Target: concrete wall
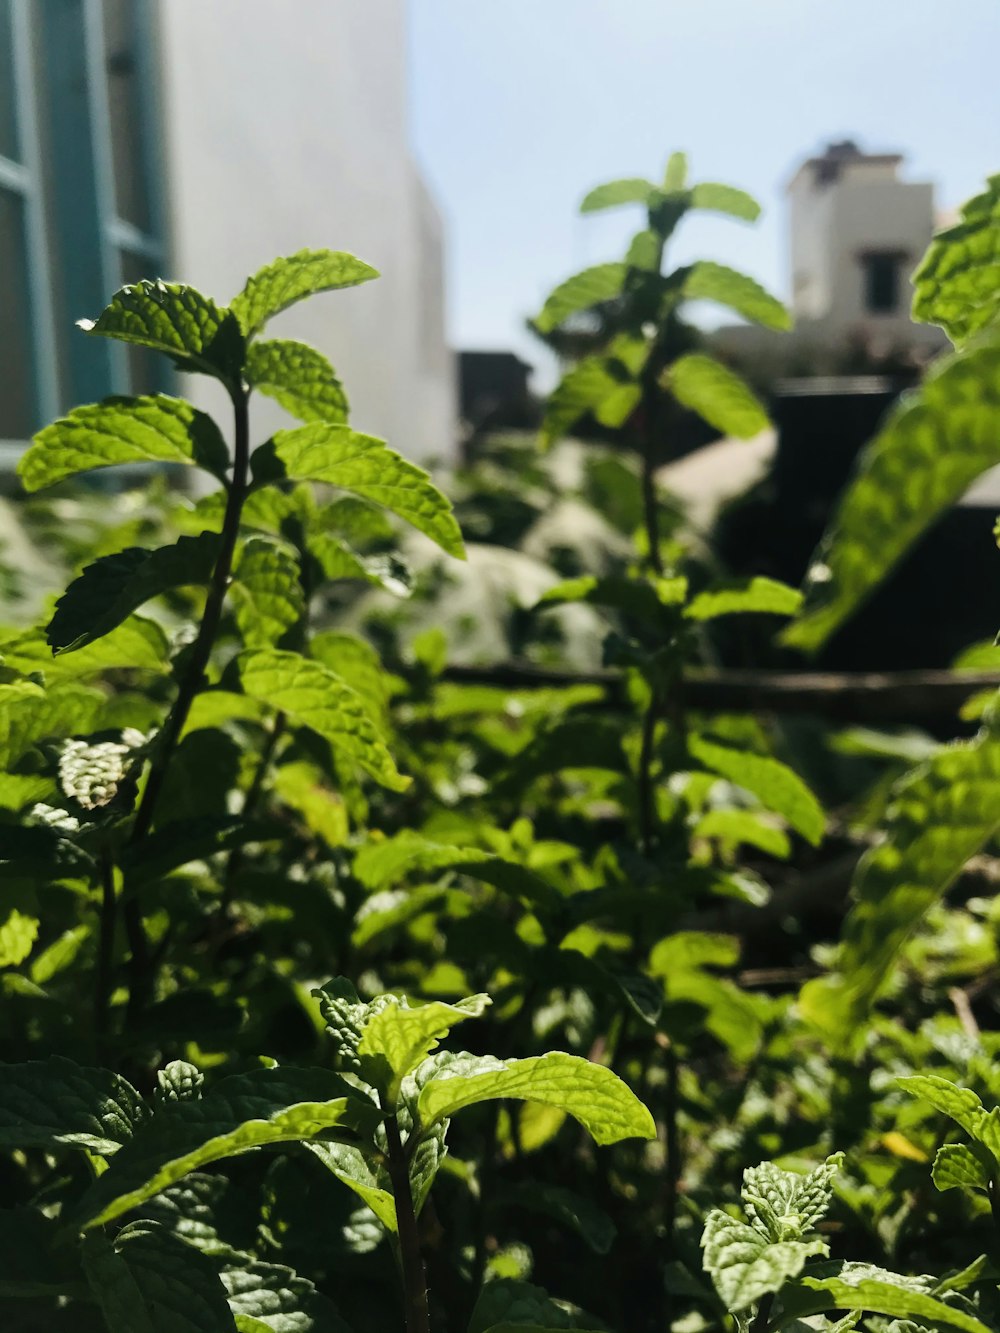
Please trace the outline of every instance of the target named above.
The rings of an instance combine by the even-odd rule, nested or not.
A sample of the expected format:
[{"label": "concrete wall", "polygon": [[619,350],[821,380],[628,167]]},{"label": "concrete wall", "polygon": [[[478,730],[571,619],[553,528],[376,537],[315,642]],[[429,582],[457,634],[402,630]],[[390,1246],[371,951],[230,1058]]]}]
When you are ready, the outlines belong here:
[{"label": "concrete wall", "polygon": [[[274,320],[272,331],[313,343],[330,357],[349,390],[354,427],[381,436],[410,457],[449,456],[456,441],[454,374],[444,335],[441,222],[409,154],[404,0],[297,0],[291,5],[262,0],[159,0],[158,19],[172,274],[228,301],[248,274],[274,258],[309,246],[351,251],[381,270],[381,279],[351,290],[319,296]],[[256,433],[289,423],[277,407],[263,400],[256,405]],[[211,384],[197,388],[207,406],[218,403]]]}]

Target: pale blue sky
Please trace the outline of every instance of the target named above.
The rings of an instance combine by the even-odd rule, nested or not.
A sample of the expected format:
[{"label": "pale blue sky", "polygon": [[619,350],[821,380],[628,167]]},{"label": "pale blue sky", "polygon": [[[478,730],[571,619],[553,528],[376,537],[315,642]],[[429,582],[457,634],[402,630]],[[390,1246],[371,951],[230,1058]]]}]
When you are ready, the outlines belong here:
[{"label": "pale blue sky", "polygon": [[716,179],[750,189],[765,211],[755,227],[705,216],[684,223],[673,252],[679,261],[699,253],[745,269],[786,297],[783,187],[797,162],[832,139],[852,137],[870,151],[904,151],[909,178],[935,180],[939,208],[955,207],[1000,168],[1000,0],[411,0],[411,90],[415,149],[446,220],[449,334],[456,347],[509,347],[538,362],[538,345],[522,328],[552,285],[579,266],[620,256],[621,241],[639,224],[635,211],[580,218],[577,205],[589,186],[614,176],[658,175],[670,150],[687,150],[694,179]]}]

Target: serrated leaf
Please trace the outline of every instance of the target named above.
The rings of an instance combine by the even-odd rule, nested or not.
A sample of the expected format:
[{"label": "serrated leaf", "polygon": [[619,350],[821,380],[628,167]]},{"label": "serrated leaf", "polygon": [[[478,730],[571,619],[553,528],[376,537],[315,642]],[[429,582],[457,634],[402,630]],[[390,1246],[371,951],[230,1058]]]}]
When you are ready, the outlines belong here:
[{"label": "serrated leaf", "polygon": [[405,997],[374,1012],[361,1032],[357,1050],[363,1078],[382,1093],[384,1106],[391,1111],[396,1106],[402,1081],[438,1044],[454,1025],[468,1018],[480,1016],[491,1003],[489,995],[477,994],[453,1004],[434,1001],[411,1008]]},{"label": "serrated leaf", "polygon": [[357,635],[341,631],[327,630],[313,636],[309,644],[310,655],[325,665],[354,689],[365,705],[373,722],[381,729],[386,729],[389,722],[389,701],[388,678],[378,654],[371,644]]},{"label": "serrated leaf", "polygon": [[84,1266],[96,1301],[110,1329],[117,1333],[222,1333],[236,1329],[222,1282],[211,1260],[154,1222],[140,1221],[123,1228],[112,1241],[101,1235],[88,1235],[82,1250]]},{"label": "serrated leaf", "polygon": [[691,736],[688,743],[689,753],[702,765],[755,795],[766,808],[780,815],[809,842],[817,846],[824,832],[825,818],[822,808],[806,784],[788,767],[774,758],[718,744],[698,736]]},{"label": "serrated leaf", "polygon": [[612,300],[621,295],[628,269],[624,262],[613,262],[599,265],[586,269],[563,282],[552,291],[535,321],[537,328],[544,333],[552,332],[570,316],[599,303]]},{"label": "serrated leaf", "polygon": [[89,333],[109,337],[156,350],[174,358],[182,368],[212,375],[231,385],[239,384],[245,353],[245,343],[238,321],[230,311],[220,307],[192,287],[181,284],[144,280],[136,284],[123,287],[96,320],[79,320],[79,326]]},{"label": "serrated leaf", "polygon": [[836,974],[806,983],[799,1004],[811,1021],[844,1038],[849,1037],[880,991],[901,948],[929,910],[961,872],[968,859],[980,850],[1000,827],[1000,809],[995,798],[1000,780],[1000,737],[987,730],[972,741],[948,745],[903,778],[894,791],[885,816],[883,839],[863,856],[855,873],[853,906],[843,926]]},{"label": "serrated leaf", "polygon": [[333,1072],[317,1068],[309,1070],[277,1067],[224,1078],[199,1099],[163,1103],[124,1149],[117,1154],[108,1170],[93,1183],[79,1204],[76,1221],[90,1229],[118,1217],[192,1172],[212,1162],[266,1144],[303,1141],[372,1125],[378,1117],[377,1109]]},{"label": "serrated leaf", "polygon": [[580,206],[580,213],[588,213],[632,203],[646,204],[656,191],[656,187],[645,178],[623,178],[595,187],[584,198]]},{"label": "serrated leaf", "polygon": [[957,1188],[989,1190],[991,1182],[991,1173],[970,1148],[962,1144],[946,1143],[939,1148],[932,1167],[932,1180],[939,1191]]},{"label": "serrated leaf", "polygon": [[447,553],[461,559],[465,556],[461,533],[448,500],[434,487],[426,472],[388,448],[382,440],[350,430],[346,425],[314,423],[293,430],[277,432],[270,443],[254,453],[253,464],[257,480],[271,481],[286,477],[294,480],[322,482],[350,492],[378,504],[424,533]]},{"label": "serrated leaf", "polygon": [[47,690],[32,682],[23,681],[0,686],[0,766],[10,767],[38,741],[53,735],[80,734],[92,730],[107,697],[99,690],[69,682],[59,682]]},{"label": "serrated leaf", "polygon": [[235,566],[231,589],[237,625],[246,648],[265,648],[276,644],[302,617],[305,607],[298,560],[293,549],[281,543],[255,536],[244,543]]},{"label": "serrated leaf", "polygon": [[358,580],[383,588],[396,597],[407,598],[414,592],[412,574],[405,562],[395,552],[363,555],[352,549],[348,543],[326,532],[312,532],[307,539],[308,551],[318,562],[326,579],[331,581],[341,579]]},{"label": "serrated leaf", "polygon": [[35,435],[16,468],[26,490],[33,492],[82,472],[113,465],[148,462],[197,465],[223,480],[229,463],[228,449],[213,420],[186,401],[162,395],[131,398],[111,397],[99,403],[79,406]]},{"label": "serrated leaf", "polygon": [[981,1100],[975,1092],[936,1075],[914,1075],[897,1078],[897,1082],[905,1091],[929,1103],[942,1113],[948,1116],[973,1137],[978,1137],[979,1130],[986,1113]]},{"label": "serrated leaf", "polygon": [[196,1066],[185,1060],[173,1060],[156,1073],[157,1084],[156,1093],[158,1101],[170,1102],[196,1100],[202,1095],[204,1084],[204,1075]]},{"label": "serrated leaf", "polygon": [[943,327],[954,344],[961,344],[980,331],[996,323],[1000,315],[1000,174],[988,178],[986,190],[965,203],[956,224],[936,234],[912,277],[914,289],[913,319]]},{"label": "serrated leaf", "polygon": [[356,286],[379,276],[377,270],[349,253],[322,249],[301,251],[274,261],[249,278],[243,289],[231,302],[229,308],[249,338],[259,331],[267,321],[301,299],[320,292]]},{"label": "serrated leaf", "polygon": [[802,604],[802,595],[798,590],[778,581],[762,576],[756,576],[742,583],[706,591],[696,595],[685,609],[684,614],[687,618],[703,621],[731,614],[764,614],[793,615]]},{"label": "serrated leaf", "polygon": [[45,801],[54,793],[54,783],[50,778],[39,775],[28,775],[0,773],[0,807],[18,812],[26,806],[41,801]]},{"label": "serrated leaf", "polygon": [[113,669],[159,671],[166,667],[169,657],[169,643],[161,626],[155,620],[130,614],[118,626],[87,646],[75,649],[71,660],[55,657],[42,629],[36,629],[0,644],[0,651],[7,665],[25,673],[42,672],[49,683],[67,679],[77,680]]},{"label": "serrated leaf", "polygon": [[844,1153],[836,1153],[811,1171],[803,1174],[783,1170],[770,1161],[744,1170],[741,1194],[751,1225],[770,1242],[803,1239],[815,1228],[828,1209],[832,1196],[832,1182],[843,1164]]},{"label": "serrated leaf", "polygon": [[274,649],[260,649],[241,653],[237,660],[241,682],[248,695],[287,715],[294,723],[314,731],[349,756],[382,785],[396,791],[405,790],[411,781],[399,773],[383,740],[371,721],[364,704],[356,692],[320,663],[291,652]]},{"label": "serrated leaf", "polygon": [[865,600],[920,535],[949,506],[956,502],[981,473],[1000,463],[1000,340],[940,360],[928,373],[919,391],[904,395],[858,459],[854,478],[843,494],[806,578],[804,614],[782,635],[784,643],[814,652]]},{"label": "serrated leaf", "polygon": [[231,1262],[222,1269],[221,1277],[237,1327],[243,1333],[247,1329],[253,1333],[351,1333],[331,1304],[316,1289],[312,1282],[282,1265],[268,1263],[244,1254],[239,1263]]},{"label": "serrated leaf", "polygon": [[442,1067],[420,1092],[418,1107],[423,1124],[446,1119],[462,1108],[479,1102],[507,1098],[542,1103],[562,1110],[579,1121],[599,1145],[606,1145],[629,1137],[654,1138],[655,1126],[649,1111],[613,1071],[582,1058],[559,1052],[550,1052],[541,1056],[505,1061],[470,1056]]},{"label": "serrated leaf", "polygon": [[704,1253],[704,1266],[727,1310],[737,1312],[757,1303],[765,1295],[780,1291],[789,1280],[799,1276],[808,1258],[827,1253],[826,1244],[818,1238],[770,1243],[755,1229],[716,1208],[706,1218],[701,1243]]},{"label": "serrated leaf", "polygon": [[32,1145],[49,1149],[61,1146],[79,1148],[105,1157],[115,1153],[139,1130],[147,1115],[139,1094],[125,1079],[107,1070],[84,1067],[60,1056],[19,1064],[0,1065],[0,1149],[16,1152]]},{"label": "serrated leaf", "polygon": [[745,319],[772,329],[784,331],[792,327],[791,315],[783,304],[747,275],[711,261],[699,261],[690,266],[683,281],[682,294],[685,300],[708,300],[727,306]]},{"label": "serrated leaf", "polygon": [[724,184],[712,182],[705,182],[694,185],[690,192],[690,206],[694,208],[722,213],[733,217],[752,222],[759,217],[761,210],[759,203],[750,195],[741,189]]},{"label": "serrated leaf", "polygon": [[324,421],[343,424],[348,419],[348,401],[344,388],[326,357],[317,350],[306,344],[292,340],[268,340],[251,343],[247,356],[247,379],[252,387],[274,399],[290,413],[305,422]]},{"label": "serrated leaf", "polygon": [[55,655],[72,652],[100,639],[122,624],[130,614],[148,601],[176,587],[208,584],[220,549],[220,538],[214,533],[205,532],[195,537],[182,536],[172,545],[154,549],[131,547],[99,559],[86,567],[59,599],[46,631],[48,643]]},{"label": "serrated leaf", "polygon": [[988,1333],[987,1327],[976,1318],[939,1300],[917,1286],[918,1280],[876,1268],[868,1264],[838,1263],[823,1266],[823,1273],[801,1275],[797,1284],[801,1292],[783,1299],[788,1312],[817,1313],[824,1310],[861,1310],[893,1317],[911,1318],[928,1323],[935,1329],[940,1327],[960,1329],[967,1333]]},{"label": "serrated leaf", "polygon": [[666,374],[666,383],[676,400],[699,415],[711,426],[729,436],[741,439],[750,439],[768,428],[770,423],[765,408],[747,383],[734,372],[713,358],[701,353],[690,353],[675,360]]}]

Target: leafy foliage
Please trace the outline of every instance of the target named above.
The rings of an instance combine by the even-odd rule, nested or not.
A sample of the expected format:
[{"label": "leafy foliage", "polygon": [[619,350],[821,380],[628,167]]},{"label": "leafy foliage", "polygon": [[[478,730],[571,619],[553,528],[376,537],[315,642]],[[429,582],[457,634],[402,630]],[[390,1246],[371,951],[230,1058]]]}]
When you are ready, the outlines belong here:
[{"label": "leafy foliage", "polygon": [[[20,463],[27,490],[63,485],[11,512],[66,569],[66,592],[42,607],[9,604],[0,638],[0,1308],[4,1328],[341,1333],[364,1329],[478,1333],[518,1329],[749,1330],[899,1333],[1000,1327],[993,1253],[1000,1153],[995,1006],[997,772],[991,706],[976,739],[852,728],[752,712],[737,690],[717,709],[704,685],[720,658],[748,681],[780,616],[803,647],[832,633],[924,523],[991,459],[993,185],[933,247],[918,283],[918,306],[962,344],[886,425],[848,495],[823,560],[834,574],[829,604],[762,575],[735,582],[658,485],[659,463],[680,453],[691,412],[714,430],[747,437],[767,424],[760,402],[683,320],[687,301],[711,298],[777,329],[788,316],[755,282],[711,261],[668,268],[672,234],[699,208],[752,222],[758,207],[735,187],[691,182],[685,155],[672,154],[660,179],[615,181],[589,194],[584,211],[627,204],[645,211],[623,258],[560,284],[538,322],[581,352],[546,407],[542,454],[524,437],[486,441],[483,462],[452,477],[449,503],[424,471],[352,424],[337,370],[305,343],[260,337],[267,321],[310,294],[366,282],[375,272],[341,252],[306,251],[262,268],[227,309],[185,286],[142,282],[117,294],[89,331],[147,346],[223,383],[233,411],[231,451],[217,425],[178,398],[142,397],[80,407],[38,435]],[[153,473],[120,506],[68,484],[77,473],[117,463],[200,465],[220,486],[196,501]],[[259,391],[303,422],[251,450],[249,404]],[[395,519],[407,523],[409,570],[395,547]],[[601,442],[563,441],[581,426]],[[980,646],[964,664],[995,665]]]}]

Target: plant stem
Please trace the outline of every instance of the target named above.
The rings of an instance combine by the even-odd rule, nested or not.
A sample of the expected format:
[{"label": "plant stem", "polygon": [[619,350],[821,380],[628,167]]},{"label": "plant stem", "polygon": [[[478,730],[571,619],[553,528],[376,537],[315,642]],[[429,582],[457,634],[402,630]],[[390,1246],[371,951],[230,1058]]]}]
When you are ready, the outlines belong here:
[{"label": "plant stem", "polygon": [[652,770],[655,734],[659,711],[659,700],[657,694],[653,692],[643,718],[641,744],[637,775],[637,786],[640,838],[643,854],[648,857],[652,850],[655,826],[654,787],[652,779]]},{"label": "plant stem", "polygon": [[[151,766],[129,839],[130,847],[142,841],[149,832],[167,773],[193,702],[201,687],[219,625],[230,576],[242,509],[248,490],[249,451],[249,391],[242,385],[230,387],[234,413],[233,477],[229,485],[219,552],[212,575],[201,621],[177,695],[160,734],[157,755]],[[133,1016],[143,1008],[151,987],[148,946],[139,903],[135,896],[125,897],[123,910],[131,957],[129,1013]]]},{"label": "plant stem", "polygon": [[662,576],[664,572],[660,550],[659,525],[655,481],[655,470],[652,455],[652,440],[647,436],[644,445],[642,463],[642,490],[644,513],[644,523],[650,564],[656,576]]},{"label": "plant stem", "polygon": [[[252,781],[244,803],[242,814],[245,819],[253,815],[258,807],[267,775],[287,723],[287,715],[278,711],[266,740]],[[218,913],[220,918],[226,914],[233,899],[236,878],[243,861],[243,847],[235,847],[229,856],[223,876],[223,889],[219,904]]]},{"label": "plant stem", "polygon": [[114,879],[114,866],[109,847],[103,847],[100,858],[101,884],[102,897],[100,915],[96,980],[95,987],[95,1029],[98,1058],[103,1058],[108,1026],[108,1019],[112,979],[112,966],[117,909]]},{"label": "plant stem", "polygon": [[388,1168],[395,1202],[399,1248],[404,1291],[405,1333],[430,1333],[429,1310],[427,1299],[426,1279],[412,1197],[407,1156],[402,1143],[395,1115],[389,1115],[385,1122],[388,1151]]},{"label": "plant stem", "polygon": [[666,1075],[667,1079],[664,1112],[666,1129],[667,1173],[664,1203],[665,1222],[667,1233],[667,1254],[674,1250],[679,1183],[682,1169],[680,1136],[678,1120],[679,1108],[679,1063],[675,1047],[671,1042],[665,1053]]}]

